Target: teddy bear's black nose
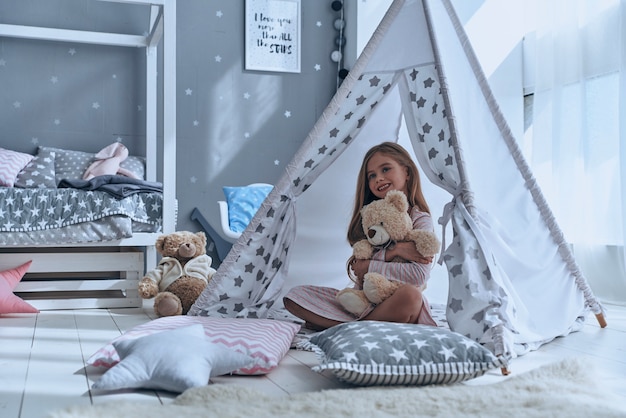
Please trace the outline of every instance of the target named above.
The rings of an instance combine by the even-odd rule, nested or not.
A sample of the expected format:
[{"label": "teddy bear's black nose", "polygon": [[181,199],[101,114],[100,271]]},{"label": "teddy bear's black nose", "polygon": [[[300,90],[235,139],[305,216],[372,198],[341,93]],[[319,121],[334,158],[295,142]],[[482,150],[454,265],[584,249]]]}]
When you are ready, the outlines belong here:
[{"label": "teddy bear's black nose", "polygon": [[369,229],[368,232],[368,238],[372,238],[376,235],[376,231],[373,229]]}]

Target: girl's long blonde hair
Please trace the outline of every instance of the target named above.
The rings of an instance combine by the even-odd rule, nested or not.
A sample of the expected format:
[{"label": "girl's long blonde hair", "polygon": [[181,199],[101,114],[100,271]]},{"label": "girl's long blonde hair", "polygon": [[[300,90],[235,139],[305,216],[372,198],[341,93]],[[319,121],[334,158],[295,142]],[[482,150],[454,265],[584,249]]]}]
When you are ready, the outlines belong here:
[{"label": "girl's long blonde hair", "polygon": [[360,211],[366,205],[378,198],[369,190],[367,175],[367,165],[374,154],[379,153],[383,154],[393,159],[400,165],[406,167],[409,175],[407,182],[407,186],[409,207],[417,207],[420,211],[430,213],[430,211],[422,192],[419,172],[417,167],[410,155],[402,146],[392,142],[384,142],[369,149],[365,155],[358,175],[356,193],[352,217],[349,226],[347,234],[348,242],[352,245],[358,241],[366,238],[365,233],[362,228],[362,220]]}]

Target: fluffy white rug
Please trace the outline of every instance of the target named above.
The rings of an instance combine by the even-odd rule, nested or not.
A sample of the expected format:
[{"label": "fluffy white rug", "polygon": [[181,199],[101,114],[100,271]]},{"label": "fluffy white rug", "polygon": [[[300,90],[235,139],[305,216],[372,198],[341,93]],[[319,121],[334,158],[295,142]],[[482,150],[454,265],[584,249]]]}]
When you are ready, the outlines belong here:
[{"label": "fluffy white rug", "polygon": [[626,417],[626,408],[609,395],[603,392],[593,374],[581,360],[569,360],[548,365],[526,373],[511,377],[500,383],[488,385],[462,385],[415,387],[383,387],[331,390],[298,394],[283,398],[271,397],[246,387],[227,384],[214,384],[188,390],[169,404],[162,406],[149,405],[138,403],[119,403],[101,404],[91,407],[73,407],[50,414],[51,418],[148,417],[152,418],[191,417],[297,417],[326,417],[331,416],[354,417],[457,417],[542,417]]}]

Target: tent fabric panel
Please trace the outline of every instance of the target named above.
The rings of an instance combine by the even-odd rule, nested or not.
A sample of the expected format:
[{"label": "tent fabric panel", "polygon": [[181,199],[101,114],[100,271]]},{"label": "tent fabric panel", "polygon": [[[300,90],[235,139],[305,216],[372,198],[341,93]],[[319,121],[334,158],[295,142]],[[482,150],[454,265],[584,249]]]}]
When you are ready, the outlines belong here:
[{"label": "tent fabric panel", "polygon": [[[601,310],[582,276],[509,131],[449,0],[395,0],[355,65],[274,188],[189,314],[252,317],[271,317],[279,311],[280,294],[295,283],[294,277],[319,285],[317,265],[325,266],[324,278],[338,282],[345,277],[345,256],[350,250],[345,240],[346,219],[337,224],[329,221],[337,204],[342,217],[349,217],[360,157],[370,145],[398,138],[402,113],[416,158],[429,179],[452,194],[440,218],[445,232],[449,220],[455,236],[442,254],[449,274],[448,321],[453,329],[490,347],[498,355],[516,355],[578,328],[588,306]],[[307,258],[313,246],[324,247]],[[409,52],[397,53],[403,42]],[[385,59],[386,53],[402,58]],[[411,52],[425,46],[426,52]],[[318,215],[324,225],[314,223]],[[423,83],[431,78],[432,82],[428,88]]]},{"label": "tent fabric panel", "polygon": [[[525,168],[522,154],[516,152],[516,143],[501,114],[459,22],[448,2],[429,2],[429,12],[453,15],[446,19],[439,15],[432,15],[433,31],[438,38],[433,43],[441,51],[446,51],[440,62],[454,107],[450,110],[455,120],[464,161],[473,194],[475,206],[481,208],[482,218],[493,220],[487,224],[475,223],[485,236],[494,225],[500,225],[503,235],[496,241],[489,242],[485,249],[488,259],[496,259],[501,266],[505,262],[514,264],[498,270],[508,298],[515,294],[516,309],[522,311],[522,303],[535,316],[541,317],[553,313],[552,319],[534,327],[524,327],[530,321],[517,321],[512,329],[517,334],[526,329],[525,338],[532,342],[536,337],[535,333],[549,337],[560,334],[565,329],[569,329],[586,310],[577,295],[578,283],[572,271],[568,271],[568,261],[559,251],[539,252],[544,247],[559,248],[560,244],[554,239],[560,237],[548,228],[550,221],[545,218],[547,206],[541,204],[529,190],[529,179],[520,168]],[[534,295],[534,290],[541,287],[544,281],[558,282],[567,290],[559,295],[564,296],[565,306],[555,313],[549,308],[554,305],[554,293],[544,292],[539,299]],[[542,269],[536,269],[537,260],[541,260]],[[468,60],[459,60],[458,56],[467,56]],[[541,195],[537,186],[534,193]],[[512,239],[506,235],[516,233]]]},{"label": "tent fabric panel", "polygon": [[[360,73],[374,73],[395,72],[401,69],[434,63],[434,58],[429,40],[423,7],[420,0],[404,0],[402,1],[394,1],[391,5],[359,58],[367,56],[366,65],[362,68],[355,66],[352,71],[356,70]],[[398,43],[399,39],[408,39],[414,45],[419,45],[420,47],[406,49],[398,54]]]},{"label": "tent fabric panel", "polygon": [[[396,81],[397,77],[393,73],[360,77],[352,83],[353,90],[347,92],[340,90],[337,94],[345,94],[342,100],[343,107],[337,105],[337,109],[329,108],[324,112],[323,124],[317,125],[287,168],[285,173],[233,247],[205,290],[190,310],[191,315],[213,315],[257,318],[270,316],[274,303],[280,300],[280,294],[284,292],[284,285],[289,269],[290,246],[296,238],[295,223],[296,201],[335,160],[355,138],[367,123],[368,118]],[[266,253],[273,248],[273,253]]]}]

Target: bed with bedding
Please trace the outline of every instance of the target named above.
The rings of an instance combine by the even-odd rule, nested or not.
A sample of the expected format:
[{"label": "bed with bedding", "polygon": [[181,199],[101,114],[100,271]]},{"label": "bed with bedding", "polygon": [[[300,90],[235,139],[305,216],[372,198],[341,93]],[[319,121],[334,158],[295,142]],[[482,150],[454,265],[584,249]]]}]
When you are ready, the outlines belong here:
[{"label": "bed with bedding", "polygon": [[[123,160],[121,164],[133,177],[111,174],[98,176],[88,181],[83,179],[84,174],[96,159],[93,153],[44,147],[39,147],[36,156],[0,149],[0,168],[4,174],[0,191],[0,247],[79,244],[118,240],[132,237],[134,233],[143,232],[151,233],[160,232],[162,227],[162,183],[143,181],[145,171],[143,158],[130,157]],[[26,161],[31,160],[23,167],[16,161]],[[18,172],[13,177],[11,169]]]},{"label": "bed with bedding", "polygon": [[[85,175],[101,157],[97,155],[102,145],[92,145],[87,137],[71,149],[56,147],[45,138],[39,139],[39,146],[32,152],[17,151],[3,139],[0,151],[0,270],[11,269],[29,261],[33,262],[14,292],[40,310],[50,309],[137,307],[143,303],[137,292],[137,283],[146,270],[156,266],[157,256],[154,245],[158,235],[175,231],[177,211],[175,166],[176,154],[176,84],[175,71],[176,19],[175,3],[170,1],[128,0],[111,0],[147,8],[147,29],[143,35],[110,32],[40,27],[0,23],[0,37],[45,41],[53,45],[58,43],[102,45],[116,47],[142,48],[146,49],[145,70],[146,91],[145,102],[145,146],[139,146],[140,155],[111,155],[95,175]],[[117,148],[122,146],[123,139],[118,137],[110,147]],[[113,172],[102,171],[103,167],[110,168],[111,164],[117,167]]]},{"label": "bed with bedding", "polygon": [[94,307],[137,307],[141,302],[136,290],[137,284],[148,264],[153,265],[154,261],[149,259],[156,236],[163,231],[163,185],[159,182],[145,180],[145,158],[133,156],[125,158],[110,172],[103,171],[88,180],[83,178],[92,165],[96,164],[98,154],[40,146],[35,156],[0,148],[0,267],[16,267],[12,264],[33,260],[31,268],[15,291],[39,309]]},{"label": "bed with bedding", "polygon": [[103,191],[85,191],[71,188],[59,189],[28,189],[0,188],[0,208],[10,207],[11,211],[3,214],[4,223],[0,224],[0,247],[75,244],[118,240],[132,237],[135,232],[160,232],[162,223],[161,218],[162,195],[160,192],[139,193],[131,195],[122,199],[118,199]]}]

